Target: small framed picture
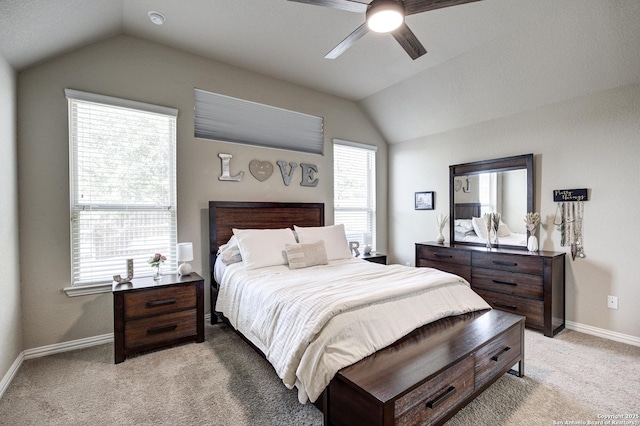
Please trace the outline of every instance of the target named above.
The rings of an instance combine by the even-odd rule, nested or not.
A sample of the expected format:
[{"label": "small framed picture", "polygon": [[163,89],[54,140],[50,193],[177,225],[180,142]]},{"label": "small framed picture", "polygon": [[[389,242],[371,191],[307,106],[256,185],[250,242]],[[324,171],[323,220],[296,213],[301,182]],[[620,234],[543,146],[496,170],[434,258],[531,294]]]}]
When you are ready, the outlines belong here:
[{"label": "small framed picture", "polygon": [[426,192],[415,192],[415,210],[433,210],[435,206],[434,205],[434,191],[430,191]]}]

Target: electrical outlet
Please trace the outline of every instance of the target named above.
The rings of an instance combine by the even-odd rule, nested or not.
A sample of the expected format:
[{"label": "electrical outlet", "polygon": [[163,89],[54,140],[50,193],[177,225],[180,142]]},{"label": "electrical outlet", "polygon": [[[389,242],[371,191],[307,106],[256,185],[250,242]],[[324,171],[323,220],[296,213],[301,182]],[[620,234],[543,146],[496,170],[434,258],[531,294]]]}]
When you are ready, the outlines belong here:
[{"label": "electrical outlet", "polygon": [[411,266],[410,262],[408,260],[406,263],[405,261],[405,266]]},{"label": "electrical outlet", "polygon": [[607,298],[607,307],[611,309],[618,309],[618,297],[609,295]]}]

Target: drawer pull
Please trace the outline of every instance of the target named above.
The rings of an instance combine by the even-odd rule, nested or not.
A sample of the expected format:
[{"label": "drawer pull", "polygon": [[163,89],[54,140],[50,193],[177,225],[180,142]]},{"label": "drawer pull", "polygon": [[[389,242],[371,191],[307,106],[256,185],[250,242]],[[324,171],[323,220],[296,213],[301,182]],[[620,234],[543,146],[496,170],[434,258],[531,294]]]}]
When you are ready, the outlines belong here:
[{"label": "drawer pull", "polygon": [[505,348],[491,358],[494,361],[498,362],[500,357],[510,350],[512,348],[508,347],[505,347]]},{"label": "drawer pull", "polygon": [[517,286],[517,283],[504,281],[493,279],[493,282],[497,284],[500,284],[513,286]]},{"label": "drawer pull", "polygon": [[493,263],[498,265],[507,266],[517,266],[517,263],[513,262],[503,261],[493,260]]},{"label": "drawer pull", "polygon": [[502,304],[495,301],[493,301],[492,304],[497,307],[502,308],[506,308],[510,309],[517,310],[517,306],[516,305],[512,305]]},{"label": "drawer pull", "polygon": [[147,302],[147,306],[152,307],[173,304],[177,302],[177,298],[172,298],[168,299],[153,301],[149,301]]},{"label": "drawer pull", "polygon": [[432,409],[433,409],[440,404],[456,393],[456,389],[454,386],[450,386],[442,395],[433,400],[426,403],[426,407]]},{"label": "drawer pull", "polygon": [[434,253],[432,254],[436,257],[445,258],[451,258],[454,256],[450,255],[442,254],[438,253]]},{"label": "drawer pull", "polygon": [[167,332],[175,330],[177,328],[177,324],[171,324],[173,325],[169,325],[153,328],[151,328],[147,330],[147,334],[155,334]]}]

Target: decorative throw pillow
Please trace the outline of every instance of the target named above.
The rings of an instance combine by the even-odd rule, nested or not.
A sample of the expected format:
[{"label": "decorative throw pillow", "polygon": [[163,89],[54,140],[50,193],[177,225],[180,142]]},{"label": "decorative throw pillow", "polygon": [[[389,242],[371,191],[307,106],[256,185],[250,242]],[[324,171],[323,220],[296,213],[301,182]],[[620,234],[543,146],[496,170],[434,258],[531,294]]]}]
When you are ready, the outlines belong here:
[{"label": "decorative throw pillow", "polygon": [[249,230],[233,229],[234,234],[237,238],[241,256],[245,267],[248,269],[253,269],[270,266],[285,265],[287,262],[285,250],[287,244],[297,244],[292,230],[288,228],[282,229],[253,229]]},{"label": "decorative throw pillow", "polygon": [[310,243],[323,240],[325,245],[328,260],[338,260],[352,257],[347,240],[343,223],[338,225],[334,225],[322,227],[302,227],[294,226],[294,229],[297,234],[300,243]]},{"label": "decorative throw pillow", "polygon": [[487,226],[484,218],[482,217],[474,217],[473,216],[472,221],[473,228],[476,234],[481,238],[485,240],[487,239]]},{"label": "decorative throw pillow", "polygon": [[227,243],[220,246],[218,249],[217,255],[221,257],[222,261],[225,265],[229,265],[234,263],[238,263],[242,261],[242,259],[236,236],[234,234]]},{"label": "decorative throw pillow", "polygon": [[504,222],[500,221],[498,228],[498,237],[507,237],[511,235],[511,232],[509,228]]},{"label": "decorative throw pillow", "polygon": [[286,253],[290,269],[296,269],[309,267],[319,265],[324,265],[328,264],[327,254],[324,242],[322,240],[312,243],[300,243],[286,246]]}]

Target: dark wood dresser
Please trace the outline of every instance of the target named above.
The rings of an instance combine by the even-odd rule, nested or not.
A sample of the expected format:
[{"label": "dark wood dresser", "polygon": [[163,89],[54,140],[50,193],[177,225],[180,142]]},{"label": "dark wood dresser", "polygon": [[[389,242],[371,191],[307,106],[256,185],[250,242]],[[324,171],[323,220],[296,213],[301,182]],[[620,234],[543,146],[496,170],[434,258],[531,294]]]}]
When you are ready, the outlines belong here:
[{"label": "dark wood dresser", "polygon": [[546,336],[552,337],[565,327],[565,253],[555,252],[532,252],[508,249],[494,249],[488,250],[484,247],[440,244],[434,242],[416,243],[415,263],[416,267],[430,267],[456,274],[466,279],[475,291],[487,301],[493,308],[526,316],[526,327],[543,331]]},{"label": "dark wood dresser", "polygon": [[189,341],[204,342],[204,279],[195,272],[188,275],[164,275],[161,280],[156,281],[151,277],[135,278],[129,283],[113,284],[114,308],[114,331],[115,363],[123,362],[127,355]]}]

